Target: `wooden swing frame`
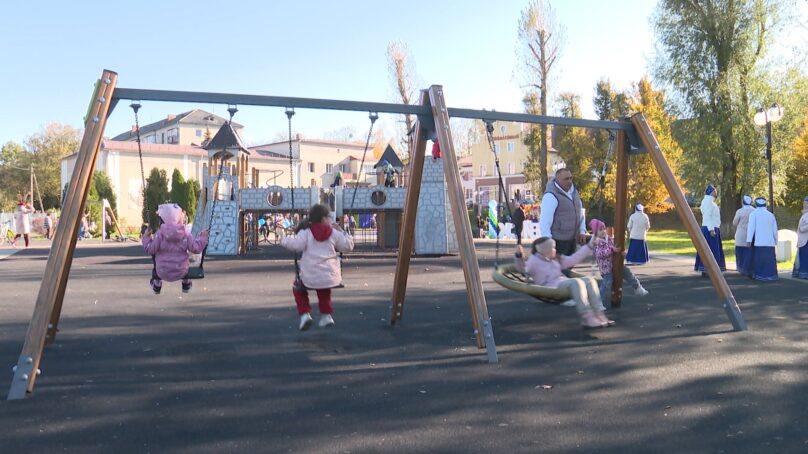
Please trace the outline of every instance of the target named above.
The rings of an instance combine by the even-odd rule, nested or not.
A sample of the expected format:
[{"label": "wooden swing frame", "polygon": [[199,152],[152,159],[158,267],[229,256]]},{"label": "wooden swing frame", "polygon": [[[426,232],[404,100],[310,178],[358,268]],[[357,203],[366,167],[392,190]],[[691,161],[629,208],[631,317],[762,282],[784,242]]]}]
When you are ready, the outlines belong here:
[{"label": "wooden swing frame", "polygon": [[[56,335],[83,210],[108,117],[119,100],[137,100],[267,106],[408,114],[417,116],[409,179],[402,225],[392,299],[391,325],[402,319],[420,188],[427,140],[439,140],[446,164],[457,162],[449,122],[450,117],[611,129],[617,131],[617,202],[616,219],[624,219],[626,215],[629,147],[627,137],[633,135],[649,153],[697,250],[703,259],[709,277],[735,330],[746,330],[746,324],[733,296],[666,161],[655,137],[642,114],[633,115],[629,121],[599,121],[480,110],[450,108],[446,107],[442,85],[434,85],[422,91],[418,105],[213,93],[117,88],[118,73],[105,69],[96,84],[85,119],[84,133],[66,195],[60,226],[56,231],[30,322],[8,394],[8,400],[22,399],[33,391],[45,346],[54,342]],[[486,348],[489,362],[498,362],[495,343],[461,185],[459,169],[457,165],[444,165],[452,217],[455,225],[471,315],[478,348]],[[622,266],[616,266],[612,304],[619,308]],[[617,221],[615,228],[615,246],[624,247],[625,225]],[[614,259],[622,265],[622,254]]]}]

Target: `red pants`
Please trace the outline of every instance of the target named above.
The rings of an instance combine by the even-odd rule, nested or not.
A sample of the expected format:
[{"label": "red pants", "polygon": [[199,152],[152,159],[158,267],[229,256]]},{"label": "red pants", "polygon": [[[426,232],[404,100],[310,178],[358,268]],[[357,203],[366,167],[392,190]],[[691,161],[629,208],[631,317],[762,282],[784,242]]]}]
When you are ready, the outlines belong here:
[{"label": "red pants", "polygon": [[[317,289],[316,291],[318,299],[320,314],[329,314],[333,313],[331,297],[331,289]],[[293,292],[299,315],[312,312],[309,300],[308,292],[299,290],[293,288]]]}]

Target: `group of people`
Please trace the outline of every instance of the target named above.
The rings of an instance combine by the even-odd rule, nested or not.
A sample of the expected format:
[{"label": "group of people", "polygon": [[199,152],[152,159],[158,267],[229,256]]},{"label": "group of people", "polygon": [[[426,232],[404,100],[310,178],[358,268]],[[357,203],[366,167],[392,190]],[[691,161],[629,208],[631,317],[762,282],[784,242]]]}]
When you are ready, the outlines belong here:
[{"label": "group of people", "polygon": [[[542,200],[541,230],[543,236],[533,241],[527,257],[521,245],[519,209],[515,217],[518,242],[515,257],[516,267],[530,276],[537,285],[569,290],[583,328],[599,328],[612,326],[616,323],[607,317],[604,298],[608,295],[614,278],[614,254],[623,254],[622,248],[616,247],[604,221],[592,218],[589,223],[591,234],[589,239],[580,196],[573,184],[571,171],[561,168],[549,182]],[[321,327],[334,326],[331,289],[339,285],[342,279],[338,253],[352,251],[354,244],[352,236],[333,220],[328,205],[316,204],[295,228],[294,235],[282,237],[281,245],[301,255],[293,293],[300,319],[299,330],[308,330],[313,322],[307,290],[314,290],[318,297]],[[204,230],[194,237],[186,230],[181,216],[176,213],[178,207],[161,205],[158,212],[164,223],[153,238],[149,230],[143,237],[144,250],[155,257],[155,270],[151,282],[152,289],[158,294],[163,281],[183,280],[183,292],[191,289],[186,276],[188,269],[188,252],[200,253],[207,243],[208,231]],[[765,209],[766,199],[755,199],[756,210],[749,209],[753,199],[747,195],[734,223],[740,232],[736,237],[736,242],[746,236],[745,244],[739,246],[751,249],[738,251],[739,268],[757,279],[772,277],[768,265],[774,261],[773,246],[776,242],[776,220]],[[628,222],[630,245],[626,254],[628,263],[640,264],[649,261],[645,236],[651,225],[642,205],[637,204]],[[718,191],[711,185],[707,188],[702,206],[704,234],[724,270],[723,253],[720,247],[720,215],[714,201]],[[808,197],[806,197],[799,227],[799,256],[794,271],[796,277],[808,278]],[[602,278],[600,286],[593,277],[569,277],[569,270],[591,255],[595,256]],[[623,280],[633,288],[635,295],[644,296],[648,293],[631,269],[623,264]],[[701,259],[697,256],[696,269],[704,270]]]},{"label": "group of people", "polygon": [[[530,276],[534,284],[552,288],[569,289],[583,328],[598,328],[612,326],[616,323],[605,315],[605,301],[613,282],[613,258],[615,254],[622,254],[624,250],[615,246],[613,237],[609,234],[605,222],[593,218],[589,223],[592,233],[589,239],[581,199],[573,183],[571,171],[560,168],[549,182],[542,199],[540,222],[541,237],[532,242],[530,255],[526,257],[521,245],[521,225],[516,222],[514,231],[517,236],[517,248],[515,254],[515,267]],[[637,252],[630,252],[639,263],[648,261],[645,236],[650,224],[641,204],[635,206],[637,212],[631,217],[629,230],[638,237],[636,244]],[[569,277],[568,271],[591,255],[595,256],[602,278],[600,286],[593,277]],[[623,265],[623,280],[632,286],[636,295],[645,296],[648,292],[628,267]]]},{"label": "group of people", "polygon": [[[742,198],[742,206],[737,210],[732,223],[735,229],[736,268],[738,272],[755,280],[765,282],[778,281],[776,255],[776,248],[778,241],[778,228],[775,215],[767,209],[767,199],[763,197],[754,198],[745,194]],[[720,211],[716,201],[719,192],[711,183],[705,190],[705,194],[700,207],[702,215],[702,232],[713,255],[721,271],[726,271],[726,262],[723,250],[720,228],[721,222]],[[797,245],[798,251],[792,274],[795,278],[808,279],[808,196],[803,201],[802,215],[799,221],[797,230],[798,238]],[[694,269],[706,277],[706,271],[701,257],[697,254]]]}]

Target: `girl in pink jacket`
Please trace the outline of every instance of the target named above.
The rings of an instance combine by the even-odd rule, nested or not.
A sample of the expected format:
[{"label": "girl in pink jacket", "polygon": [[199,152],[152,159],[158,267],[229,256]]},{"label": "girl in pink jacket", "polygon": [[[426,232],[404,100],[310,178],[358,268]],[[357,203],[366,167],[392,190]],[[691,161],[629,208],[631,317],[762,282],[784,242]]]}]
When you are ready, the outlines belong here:
[{"label": "girl in pink jacket", "polygon": [[157,212],[163,223],[152,239],[152,230],[147,228],[142,238],[142,243],[145,251],[154,257],[155,265],[150,283],[154,294],[160,294],[163,280],[173,282],[182,279],[182,293],[188,293],[192,285],[191,280],[186,277],[189,269],[189,252],[196,254],[202,253],[208,242],[208,229],[204,229],[195,237],[186,231],[184,211],[175,203],[160,204]]},{"label": "girl in pink jacket", "polygon": [[[589,225],[593,235],[601,240],[595,245],[594,252],[601,276],[600,293],[605,303],[609,298],[613,284],[613,255],[622,253],[623,249],[614,246],[614,237],[608,234],[606,223],[598,219],[591,219]],[[629,267],[624,263],[623,268],[623,281],[631,285],[634,290],[635,295],[644,296],[649,293],[641,284],[639,280],[633,273]]]},{"label": "girl in pink jacket", "polygon": [[517,268],[531,277],[534,284],[542,286],[562,289],[566,288],[570,289],[578,313],[581,319],[581,325],[585,328],[598,328],[614,325],[614,321],[608,319],[604,313],[605,309],[601,301],[597,281],[592,277],[568,278],[563,274],[561,270],[569,269],[582,261],[592,253],[597,237],[593,236],[589,243],[570,256],[556,255],[555,242],[551,237],[542,237],[537,239],[532,243],[530,256],[526,261],[522,261],[521,246],[517,246],[516,261]]},{"label": "girl in pink jacket", "polygon": [[288,249],[302,253],[299,262],[299,280],[293,285],[293,293],[300,318],[299,330],[303,331],[308,329],[312,323],[311,309],[307,289],[316,290],[321,318],[318,324],[321,327],[329,327],[334,325],[331,295],[331,288],[339,286],[342,280],[339,259],[336,252],[347,252],[352,250],[354,245],[352,237],[344,232],[338,223],[332,223],[329,208],[321,204],[316,204],[310,209],[309,216],[300,223],[295,230],[295,235],[281,238],[281,244]]}]

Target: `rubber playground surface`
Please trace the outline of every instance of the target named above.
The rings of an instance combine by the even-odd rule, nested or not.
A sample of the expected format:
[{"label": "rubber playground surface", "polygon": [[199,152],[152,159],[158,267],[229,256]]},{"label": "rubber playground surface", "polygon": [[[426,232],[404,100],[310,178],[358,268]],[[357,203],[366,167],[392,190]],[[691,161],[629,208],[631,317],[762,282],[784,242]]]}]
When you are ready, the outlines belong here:
[{"label": "rubber playground surface", "polygon": [[[205,261],[207,275],[185,296],[177,283],[164,285],[162,295],[154,296],[148,286],[151,263],[137,243],[80,243],[74,258],[56,343],[46,347],[34,393],[24,400],[0,402],[1,452],[162,452],[181,453],[266,452],[338,453],[391,452],[697,452],[808,452],[808,283],[783,278],[776,284],[759,284],[727,271],[726,276],[749,326],[747,332],[734,332],[708,280],[693,272],[690,260],[655,258],[648,265],[633,268],[651,294],[641,299],[627,291],[622,308],[609,311],[617,327],[588,331],[579,329],[574,309],[545,305],[497,286],[489,275],[494,263],[494,243],[476,242],[500,363],[487,364],[485,352],[475,347],[459,256],[412,259],[403,320],[390,328],[388,321],[396,253],[360,253],[348,257],[343,266],[345,289],[334,291],[336,327],[300,332],[290,289],[293,276],[291,255],[275,246],[241,258],[211,258]],[[47,258],[46,242],[34,242],[34,247],[0,260],[0,366],[7,366],[0,380],[4,400],[30,319]]]}]

